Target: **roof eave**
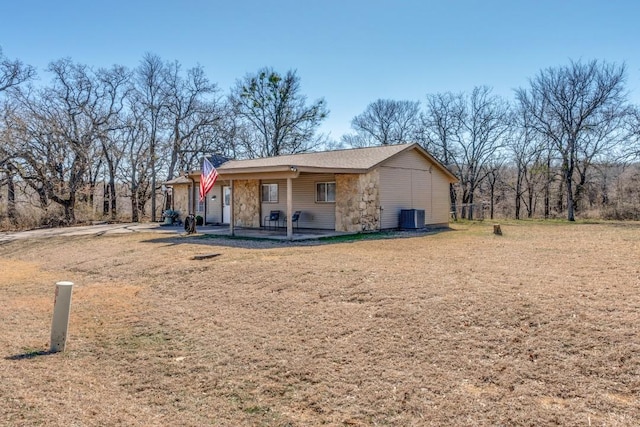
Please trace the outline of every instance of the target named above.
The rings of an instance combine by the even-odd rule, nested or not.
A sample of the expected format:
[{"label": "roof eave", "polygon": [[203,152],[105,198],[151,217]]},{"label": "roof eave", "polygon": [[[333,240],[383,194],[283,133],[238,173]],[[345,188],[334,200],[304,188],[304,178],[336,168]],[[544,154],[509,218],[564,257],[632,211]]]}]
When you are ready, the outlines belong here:
[{"label": "roof eave", "polygon": [[287,165],[285,166],[263,166],[257,167],[231,168],[227,169],[223,167],[219,168],[218,171],[221,176],[230,177],[237,175],[275,173],[288,173],[292,172],[303,173],[366,173],[369,169],[357,168],[341,168],[329,167],[307,166],[301,166]]},{"label": "roof eave", "polygon": [[225,168],[224,165],[216,170],[222,175],[227,175],[229,176],[238,174],[259,173],[287,172],[294,172],[298,169],[295,166],[289,165],[261,166],[251,167]]},{"label": "roof eave", "polygon": [[353,174],[364,173],[368,172],[368,169],[356,168],[348,168],[314,167],[310,167],[302,166],[297,168],[300,172],[313,173],[323,173],[346,174]]}]

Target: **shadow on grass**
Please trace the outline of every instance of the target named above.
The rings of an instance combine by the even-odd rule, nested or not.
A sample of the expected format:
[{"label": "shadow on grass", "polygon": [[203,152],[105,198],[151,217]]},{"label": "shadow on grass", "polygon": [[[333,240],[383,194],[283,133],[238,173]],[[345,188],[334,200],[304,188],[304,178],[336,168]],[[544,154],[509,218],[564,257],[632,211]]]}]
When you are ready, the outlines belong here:
[{"label": "shadow on grass", "polygon": [[5,357],[5,360],[14,360],[12,361],[20,360],[31,359],[42,356],[46,356],[58,353],[50,350],[41,350],[37,351],[28,351],[23,353]]}]

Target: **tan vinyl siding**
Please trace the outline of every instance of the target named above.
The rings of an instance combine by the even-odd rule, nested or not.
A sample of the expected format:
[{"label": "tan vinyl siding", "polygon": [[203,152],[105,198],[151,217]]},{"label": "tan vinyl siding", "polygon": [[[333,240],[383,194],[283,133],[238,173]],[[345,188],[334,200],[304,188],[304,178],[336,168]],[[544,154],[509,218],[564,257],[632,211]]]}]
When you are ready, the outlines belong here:
[{"label": "tan vinyl siding", "polygon": [[412,205],[414,205],[416,209],[423,209],[425,212],[425,223],[427,223],[432,216],[431,189],[431,176],[432,174],[425,170],[412,170],[411,175]]},{"label": "tan vinyl siding", "polygon": [[315,202],[316,182],[335,182],[335,178],[334,174],[300,174],[298,178],[293,179],[293,201],[294,199],[293,211],[299,210],[302,211],[298,224],[302,228],[311,228],[335,230],[335,203],[319,203]]},{"label": "tan vinyl siding", "polygon": [[381,229],[397,228],[399,224],[399,217],[401,209],[411,209],[416,208],[411,201],[412,197],[411,180],[411,170],[405,169],[385,167],[380,167],[380,204],[382,208],[381,219]]},{"label": "tan vinyl siding", "polygon": [[[286,179],[274,179],[270,180],[262,180],[260,183],[261,213],[261,225],[265,227],[264,218],[269,215],[271,211],[280,211],[281,217],[281,222],[286,214],[287,206],[287,196]],[[277,202],[262,202],[262,184],[273,184],[278,184],[278,198]]]},{"label": "tan vinyl siding", "polygon": [[381,166],[396,168],[428,170],[431,163],[416,150],[414,149],[400,153],[384,162],[383,162]]},{"label": "tan vinyl siding", "polygon": [[427,221],[427,224],[433,223],[434,224],[448,224],[450,217],[450,211],[451,207],[449,189],[450,183],[444,175],[445,174],[437,173],[434,168],[433,177],[433,200],[432,204],[434,213],[432,221]]},{"label": "tan vinyl siding", "polygon": [[[300,174],[298,178],[292,179],[292,183],[293,201],[292,212],[299,210],[302,212],[297,225],[301,228],[335,229],[335,203],[315,203],[315,182],[334,182],[335,178],[333,174]],[[265,180],[261,181],[261,185],[274,183],[278,184],[278,199],[277,203],[261,203],[262,214],[261,215],[261,221],[264,222],[264,217],[268,216],[272,210],[280,210],[283,219],[287,211],[287,179],[282,180]]]},{"label": "tan vinyl siding", "polygon": [[448,182],[443,173],[432,165],[429,161],[414,150],[410,150],[394,157],[380,166],[380,203],[383,208],[381,226],[384,229],[399,227],[399,217],[401,209],[420,209],[425,211],[425,224],[439,224],[448,222]]}]

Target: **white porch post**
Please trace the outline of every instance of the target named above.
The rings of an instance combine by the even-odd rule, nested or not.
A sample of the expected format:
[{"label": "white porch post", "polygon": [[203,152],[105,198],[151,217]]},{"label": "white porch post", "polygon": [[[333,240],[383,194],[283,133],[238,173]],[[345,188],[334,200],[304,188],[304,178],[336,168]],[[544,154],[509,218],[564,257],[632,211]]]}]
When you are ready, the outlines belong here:
[{"label": "white porch post", "polygon": [[287,180],[287,210],[286,214],[287,220],[287,238],[292,241],[293,234],[292,211],[292,197],[293,199],[292,192],[292,178],[288,177]]},{"label": "white porch post", "polygon": [[229,226],[230,234],[231,236],[235,236],[234,222],[235,222],[234,209],[234,188],[233,181],[232,178],[229,182],[230,192],[230,213]]}]

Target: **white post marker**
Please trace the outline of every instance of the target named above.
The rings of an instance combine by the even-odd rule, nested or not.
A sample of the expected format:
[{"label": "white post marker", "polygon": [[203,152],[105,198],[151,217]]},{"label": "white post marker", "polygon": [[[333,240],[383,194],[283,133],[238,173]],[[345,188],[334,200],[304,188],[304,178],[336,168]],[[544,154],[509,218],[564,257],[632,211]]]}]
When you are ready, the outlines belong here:
[{"label": "white post marker", "polygon": [[50,352],[60,352],[65,350],[69,320],[73,283],[74,282],[62,281],[56,283],[53,318],[52,322],[51,337]]}]

